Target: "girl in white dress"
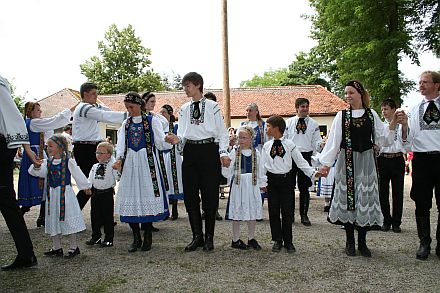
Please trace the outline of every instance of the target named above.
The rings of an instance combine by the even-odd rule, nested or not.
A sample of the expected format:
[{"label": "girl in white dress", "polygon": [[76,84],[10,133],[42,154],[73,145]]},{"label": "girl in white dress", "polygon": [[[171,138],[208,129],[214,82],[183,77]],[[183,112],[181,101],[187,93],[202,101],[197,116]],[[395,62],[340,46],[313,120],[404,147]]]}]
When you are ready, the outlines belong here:
[{"label": "girl in white dress", "polygon": [[81,253],[77,244],[76,232],[77,233],[86,229],[81,211],[74,191],[71,185],[71,177],[73,177],[79,189],[84,190],[86,194],[91,194],[91,184],[77,165],[74,159],[69,158],[68,153],[68,143],[64,136],[58,135],[54,135],[47,141],[47,152],[51,158],[42,160],[41,164],[34,164],[30,166],[28,172],[33,176],[45,178],[47,183],[46,205],[45,232],[52,237],[53,246],[49,251],[44,253],[47,256],[63,256],[63,250],[61,246],[61,235],[68,235],[70,244],[68,252],[64,257],[71,258]]},{"label": "girl in white dress", "polygon": [[[161,122],[155,116],[143,114],[141,110],[144,105],[144,101],[137,93],[131,92],[125,96],[124,102],[130,117],[124,121],[118,133],[117,152],[117,161],[112,167],[122,172],[121,178],[116,196],[115,213],[120,215],[121,222],[129,223],[133,233],[133,242],[127,251],[133,252],[140,248],[144,251],[150,250],[152,243],[152,222],[162,221],[169,216],[167,197],[160,180],[160,170],[155,149],[163,150],[169,149],[173,146],[165,142],[165,136]],[[142,243],[140,232],[141,227],[144,231],[144,240]]]},{"label": "girl in white dress", "polygon": [[[254,132],[250,126],[243,126],[238,129],[238,147],[229,153],[232,162],[228,168],[222,166],[222,173],[230,182],[230,194],[227,205],[225,218],[228,220],[233,220],[232,226],[233,236],[231,247],[238,249],[247,249],[251,247],[258,250],[262,248],[254,237],[256,220],[262,218],[262,202],[260,190],[268,184],[261,165],[260,151],[252,147],[252,143]],[[248,224],[248,241],[247,246],[240,238],[240,221],[246,221]]]}]

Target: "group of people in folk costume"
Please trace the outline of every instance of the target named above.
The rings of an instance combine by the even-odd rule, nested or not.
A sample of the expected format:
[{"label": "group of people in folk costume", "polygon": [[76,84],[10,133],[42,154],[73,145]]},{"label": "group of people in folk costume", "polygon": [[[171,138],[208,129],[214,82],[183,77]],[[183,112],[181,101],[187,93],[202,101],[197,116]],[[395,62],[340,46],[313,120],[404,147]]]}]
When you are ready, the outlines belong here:
[{"label": "group of people in folk costume", "polygon": [[[262,249],[255,236],[256,220],[262,219],[262,193],[267,193],[270,228],[273,242],[272,251],[294,252],[292,225],[294,221],[294,189],[297,182],[300,193],[300,208],[301,224],[311,225],[307,214],[310,198],[308,188],[315,179],[328,175],[333,165],[334,182],[328,220],[332,223],[344,226],[346,234],[346,255],[356,256],[354,229],[358,230],[358,251],[367,258],[372,254],[366,244],[367,231],[378,225],[386,232],[392,224],[394,232],[400,232],[400,202],[393,209],[393,217],[382,211],[381,205],[386,206],[385,197],[378,191],[388,189],[389,179],[378,182],[375,151],[379,145],[379,170],[385,170],[386,159],[401,159],[402,149],[414,151],[412,198],[416,204],[416,217],[420,246],[416,254],[417,259],[427,259],[431,248],[429,215],[433,189],[440,190],[439,181],[429,170],[429,165],[440,160],[440,123],[439,98],[440,74],[428,70],[421,75],[419,89],[424,98],[408,115],[388,102],[381,105],[387,121],[384,125],[375,111],[369,108],[369,93],[358,80],[349,81],[345,87],[345,97],[350,107],[337,113],[325,144],[320,140],[318,123],[309,117],[309,100],[296,99],[297,116],[286,121],[280,116],[271,116],[264,122],[259,115],[257,104],[250,104],[246,111],[249,119],[236,131],[237,143],[232,149],[219,105],[203,96],[203,77],[192,71],[182,78],[185,94],[192,99],[180,107],[178,128],[170,105],[163,105],[160,115],[153,113],[155,98],[153,93],[128,93],[123,99],[127,112],[112,112],[97,103],[97,86],[92,83],[82,84],[80,91],[82,102],[50,118],[42,118],[38,103],[26,104],[26,120],[17,119],[20,115],[13,102],[6,81],[0,78],[1,108],[0,115],[1,181],[0,208],[16,244],[18,255],[13,263],[1,268],[7,270],[33,266],[38,262],[22,215],[31,207],[45,201],[37,224],[42,225],[43,214],[45,230],[52,238],[52,248],[45,255],[72,258],[81,253],[75,235],[86,228],[81,211],[91,196],[92,238],[85,244],[112,247],[114,238],[113,207],[123,223],[128,223],[133,233],[133,242],[129,248],[130,252],[152,249],[152,223],[169,218],[169,203],[173,205],[171,219],[177,218],[177,201],[183,197],[193,236],[185,251],[194,251],[201,247],[206,251],[213,250],[216,215],[219,203],[219,184],[221,174],[229,180],[230,190],[226,211],[226,219],[232,220],[232,247],[239,249]],[[118,132],[116,159],[112,157],[113,145],[102,142],[97,125],[99,121],[123,124]],[[17,147],[22,145],[25,151],[19,181],[19,207],[14,196],[12,181],[12,161]],[[72,137],[75,159],[70,157],[69,145],[65,136],[43,134],[68,123],[73,115]],[[248,226],[247,244],[240,239],[240,221],[246,221]],[[69,250],[65,255],[60,243],[62,234],[69,238]],[[71,184],[72,176],[81,190],[75,198]],[[440,257],[440,233],[438,225],[436,254]],[[311,166],[312,155],[317,153],[315,159],[320,169]],[[205,216],[204,231],[200,206],[201,200]],[[113,198],[117,179],[119,183],[115,203]],[[45,144],[47,149],[47,158],[42,150]],[[398,142],[402,143],[398,149],[392,147]],[[104,226],[104,240],[100,227]],[[436,193],[437,205],[440,200]]]}]

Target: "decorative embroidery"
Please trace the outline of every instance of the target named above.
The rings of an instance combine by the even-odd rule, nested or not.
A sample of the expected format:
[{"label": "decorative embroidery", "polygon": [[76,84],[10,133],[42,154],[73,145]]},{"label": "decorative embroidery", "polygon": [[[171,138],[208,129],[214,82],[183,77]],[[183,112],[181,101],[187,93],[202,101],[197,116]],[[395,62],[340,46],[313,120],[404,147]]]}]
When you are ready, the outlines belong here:
[{"label": "decorative embroidery", "polygon": [[419,122],[420,130],[439,130],[440,128],[440,123],[432,123],[428,125],[424,120],[423,118],[425,110],[424,109],[424,104],[426,103],[421,103],[419,107]]},{"label": "decorative embroidery", "polygon": [[6,138],[6,143],[8,144],[12,142],[28,142],[29,140],[29,135],[27,134],[16,133],[15,135],[7,134],[5,140]]},{"label": "decorative embroidery", "polygon": [[205,110],[206,98],[202,98],[200,101],[201,106],[201,110],[200,117],[197,119],[194,118],[194,103],[191,103],[190,108],[190,119],[191,117],[190,123],[193,124],[198,125],[202,123],[204,123],[204,118]]},{"label": "decorative embroidery", "polygon": [[134,124],[130,124],[130,128],[129,130],[131,135],[130,136],[130,142],[133,146],[134,148],[138,148],[142,140],[142,134],[143,126],[136,125]]},{"label": "decorative embroidery", "polygon": [[305,120],[305,118],[298,118],[298,119],[296,126],[296,130],[298,135],[301,131],[304,135],[307,129],[307,124]]},{"label": "decorative embroidery", "polygon": [[93,178],[100,180],[104,180],[105,178],[106,171],[107,167],[107,163],[99,163],[97,167],[95,173],[95,177]]},{"label": "decorative embroidery", "polygon": [[[236,151],[236,155],[234,167],[235,175],[235,184],[239,185],[240,183],[241,172],[242,172],[241,168],[242,154],[241,149],[239,146]],[[252,180],[254,187],[257,183],[257,161],[256,163],[257,157],[256,152],[254,148],[253,147],[251,151],[252,169]]]},{"label": "decorative embroidery", "polygon": [[[171,164],[172,179],[173,183],[174,190],[174,194],[179,194],[179,188],[177,172],[176,152],[175,147],[173,147],[170,152]],[[171,122],[169,124],[169,131],[170,133],[174,133],[174,124],[175,123]]]},{"label": "decorative embroidery", "polygon": [[163,151],[159,151],[159,156],[158,154],[159,160],[159,162],[162,173],[164,185],[165,185],[165,190],[168,191],[169,191],[169,185],[167,176],[166,167],[164,159],[164,153]]},{"label": "decorative embroidery", "polygon": [[[47,185],[48,215],[50,215],[50,187],[52,182],[53,187],[60,186],[60,214],[59,221],[65,221],[65,200],[66,178],[66,173],[68,158],[64,153],[61,159],[61,166],[60,170],[53,168],[53,158],[47,161],[48,176],[47,181]],[[70,178],[67,178],[69,182],[70,182]]]}]

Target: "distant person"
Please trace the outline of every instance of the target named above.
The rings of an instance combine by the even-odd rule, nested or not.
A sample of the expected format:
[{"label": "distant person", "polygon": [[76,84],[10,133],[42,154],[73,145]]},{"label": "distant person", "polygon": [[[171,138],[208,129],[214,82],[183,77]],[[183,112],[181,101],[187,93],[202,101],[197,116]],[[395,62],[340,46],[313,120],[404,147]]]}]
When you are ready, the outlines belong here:
[{"label": "distant person", "polygon": [[256,103],[252,103],[247,106],[246,111],[247,121],[244,121],[240,124],[243,126],[249,126],[253,128],[255,134],[253,140],[253,147],[261,151],[263,146],[265,142],[269,140],[269,138],[266,133],[266,122],[264,122],[260,115],[259,109]]},{"label": "distant person", "polygon": [[[7,80],[0,76],[0,210],[2,214],[13,239],[18,253],[13,263],[1,267],[2,270],[13,270],[37,265],[37,260],[34,253],[32,243],[24,220],[15,196],[13,180],[13,160],[18,148],[22,145],[30,151],[29,142],[29,137],[27,129],[23,119],[17,107],[12,98]],[[36,161],[35,156],[32,161]]]}]

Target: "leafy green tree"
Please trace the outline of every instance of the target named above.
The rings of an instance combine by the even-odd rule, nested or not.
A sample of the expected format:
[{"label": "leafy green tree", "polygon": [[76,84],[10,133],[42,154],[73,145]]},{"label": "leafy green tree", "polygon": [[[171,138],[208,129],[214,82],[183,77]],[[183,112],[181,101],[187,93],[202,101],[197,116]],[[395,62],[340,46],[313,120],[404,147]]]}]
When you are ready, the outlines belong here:
[{"label": "leafy green tree", "polygon": [[[165,88],[164,89],[164,90],[169,91],[179,91],[183,90],[182,79],[182,78],[180,74],[175,74],[173,73],[172,77],[164,75],[162,79],[162,82]],[[170,80],[171,78],[171,82]]]},{"label": "leafy green tree", "polygon": [[26,94],[23,96],[15,94],[16,88],[13,84],[14,79],[13,79],[10,81],[8,80],[10,92],[11,92],[11,95],[17,107],[21,113],[24,113],[25,99]]},{"label": "leafy green tree", "polygon": [[440,1],[436,0],[412,0],[412,11],[414,12],[411,18],[411,22],[416,28],[416,38],[419,43],[421,48],[424,49],[431,50],[436,56],[440,58]]},{"label": "leafy green tree", "polygon": [[278,70],[268,71],[263,73],[263,76],[254,75],[253,79],[243,81],[240,83],[240,87],[262,87],[275,86],[279,86],[283,85],[284,80],[287,78],[289,72],[287,68],[283,68]]},{"label": "leafy green tree", "polygon": [[151,61],[149,57],[152,51],[142,45],[140,38],[136,37],[135,32],[131,25],[121,30],[119,30],[114,23],[105,34],[105,40],[98,42],[98,48],[101,56],[94,56],[84,63],[80,65],[81,71],[89,80],[98,84],[101,94],[110,94],[123,93],[131,91],[156,91],[163,90],[164,86],[161,81],[161,76],[150,69]]}]

